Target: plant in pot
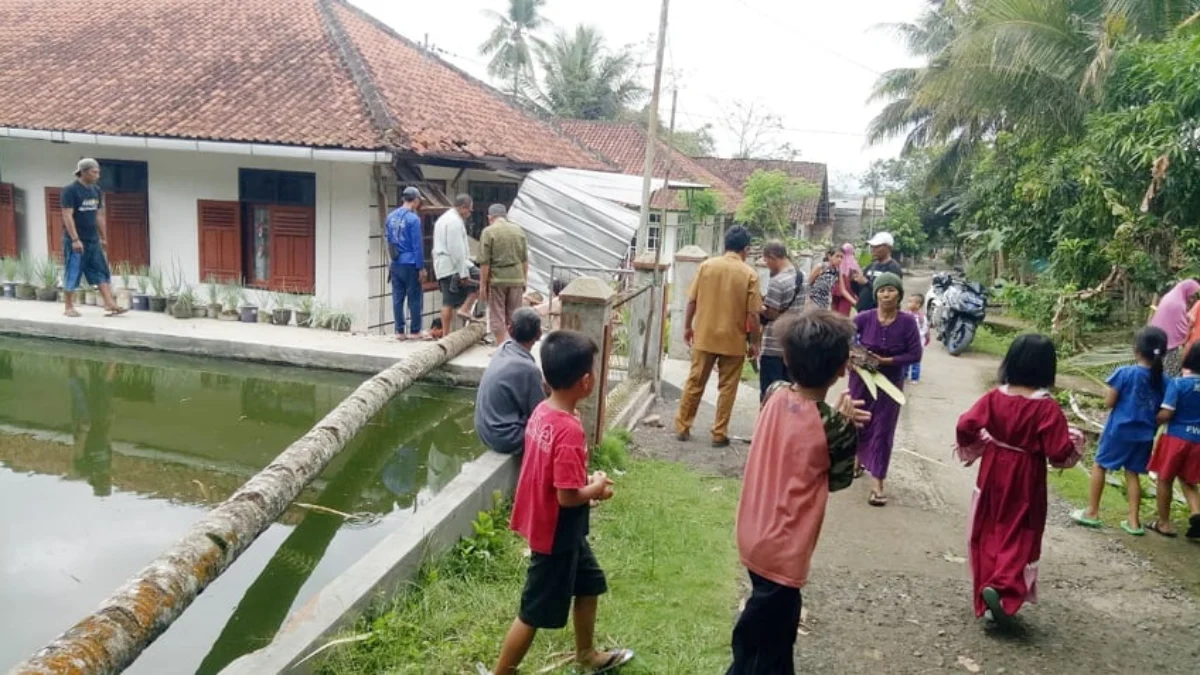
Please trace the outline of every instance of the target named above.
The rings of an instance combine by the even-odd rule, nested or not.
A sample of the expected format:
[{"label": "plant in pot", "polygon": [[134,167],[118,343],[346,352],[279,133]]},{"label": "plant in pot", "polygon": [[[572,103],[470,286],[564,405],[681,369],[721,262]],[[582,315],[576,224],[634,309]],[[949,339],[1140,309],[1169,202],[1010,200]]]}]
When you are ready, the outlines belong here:
[{"label": "plant in pot", "polygon": [[166,290],[165,295],[167,299],[166,313],[173,313],[173,307],[185,286],[185,282],[181,267],[179,265],[177,260],[173,260],[170,268],[166,275]]},{"label": "plant in pot", "polygon": [[338,311],[339,312],[331,312],[326,319],[326,325],[330,330],[338,332],[350,332],[353,317],[350,313]]},{"label": "plant in pot", "polygon": [[207,293],[206,298],[207,299],[206,308],[208,317],[214,319],[219,319],[223,306],[222,286],[215,276],[210,274],[205,280]]},{"label": "plant in pot", "polygon": [[0,262],[0,271],[3,275],[4,280],[3,287],[3,297],[16,298],[16,288],[19,282],[18,279],[20,272],[20,261],[15,258],[3,258]]},{"label": "plant in pot", "polygon": [[121,282],[121,288],[115,290],[114,299],[119,307],[125,309],[132,309],[132,285],[133,269],[131,265],[128,261],[121,261],[115,266],[116,276],[120,278]]},{"label": "plant in pot", "polygon": [[170,313],[177,319],[187,319],[194,318],[194,313],[196,302],[195,295],[190,285],[184,284],[178,292],[175,302],[171,307]]},{"label": "plant in pot", "polygon": [[219,316],[220,320],[231,321],[238,321],[240,318],[238,308],[244,300],[244,293],[242,288],[238,284],[231,283],[222,286],[223,308]]},{"label": "plant in pot", "polygon": [[271,324],[279,326],[285,326],[291,323],[293,311],[291,307],[291,297],[285,293],[274,293],[272,297],[272,307]]},{"label": "plant in pot", "polygon": [[256,301],[252,301],[246,298],[243,293],[242,302],[239,307],[239,317],[241,322],[246,323],[257,323],[259,320],[259,306]]},{"label": "plant in pot", "polygon": [[150,305],[150,311],[162,313],[166,311],[167,307],[167,289],[162,270],[157,267],[152,267],[148,275],[150,287],[152,294],[149,299]]},{"label": "plant in pot", "polygon": [[132,308],[137,311],[150,311],[149,278],[149,271],[143,267],[138,269],[135,279],[137,291],[132,297]]},{"label": "plant in pot", "polygon": [[51,302],[56,302],[58,298],[59,268],[57,262],[51,255],[39,262],[37,274],[39,287],[37,291],[37,298],[42,301]]},{"label": "plant in pot", "polygon": [[36,266],[33,260],[24,256],[19,260],[18,273],[18,278],[19,282],[16,288],[16,295],[17,299],[32,300],[36,298],[36,288],[34,284],[37,277],[37,273]]},{"label": "plant in pot", "polygon": [[95,287],[85,280],[81,278],[78,290],[78,297],[81,303],[88,306],[96,306],[98,303],[98,293]]},{"label": "plant in pot", "polygon": [[310,295],[304,295],[299,297],[297,307],[295,311],[296,325],[302,327],[308,327],[312,325],[311,323],[313,315],[314,303],[314,298]]}]

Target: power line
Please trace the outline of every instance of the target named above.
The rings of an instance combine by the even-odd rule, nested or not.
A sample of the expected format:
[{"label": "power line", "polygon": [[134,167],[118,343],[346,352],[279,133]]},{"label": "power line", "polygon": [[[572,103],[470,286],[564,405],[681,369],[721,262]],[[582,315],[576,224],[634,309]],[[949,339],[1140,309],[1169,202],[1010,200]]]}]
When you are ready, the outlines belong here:
[{"label": "power line", "polygon": [[[830,47],[819,40],[808,35],[804,38],[815,46],[844,61],[859,68],[876,75],[881,75],[880,71],[862,63]],[[785,21],[749,4],[746,0],[734,0],[752,12],[756,13],[770,24],[778,26],[792,26],[795,22]]]},{"label": "power line", "polygon": [[[830,135],[854,137],[864,138],[867,134],[859,132],[842,131],[836,130],[805,129],[786,127],[778,127],[779,131],[802,134],[819,135]],[[723,118],[710,115],[698,114],[680,110],[678,114],[689,119],[694,126],[696,120],[706,120],[712,122],[724,122]]]}]

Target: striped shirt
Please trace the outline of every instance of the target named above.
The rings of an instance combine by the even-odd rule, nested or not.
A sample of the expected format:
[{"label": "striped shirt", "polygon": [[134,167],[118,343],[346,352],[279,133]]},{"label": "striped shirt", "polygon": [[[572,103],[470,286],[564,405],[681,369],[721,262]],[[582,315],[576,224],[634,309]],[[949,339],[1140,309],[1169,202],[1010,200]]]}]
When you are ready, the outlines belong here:
[{"label": "striped shirt", "polygon": [[786,319],[802,314],[805,306],[803,284],[803,277],[797,278],[795,267],[789,267],[770,278],[764,302],[765,307],[780,311],[780,315],[765,328],[761,353],[764,356],[783,357],[782,345],[777,335],[780,324]]}]

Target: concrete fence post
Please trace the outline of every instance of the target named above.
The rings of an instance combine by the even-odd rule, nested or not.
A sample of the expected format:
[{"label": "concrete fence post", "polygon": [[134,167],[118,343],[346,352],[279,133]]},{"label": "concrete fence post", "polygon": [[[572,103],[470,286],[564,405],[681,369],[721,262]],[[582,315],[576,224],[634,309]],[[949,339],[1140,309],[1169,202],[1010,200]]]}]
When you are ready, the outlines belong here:
[{"label": "concrete fence post", "polygon": [[690,360],[690,349],[684,341],[684,328],[689,290],[701,264],[709,257],[706,251],[698,246],[690,245],[678,251],[674,257],[674,278],[670,309],[670,334],[668,352],[670,358],[680,360]]},{"label": "concrete fence post", "polygon": [[596,361],[594,373],[597,385],[590,396],[579,404],[581,419],[590,445],[598,444],[602,435],[603,402],[599,399],[605,388],[599,385],[603,376],[605,337],[611,314],[611,302],[614,292],[606,282],[592,277],[577,277],[560,294],[562,309],[562,328],[580,332],[592,338],[602,351]]},{"label": "concrete fence post", "polygon": [[670,267],[670,263],[658,261],[655,251],[646,251],[633,262],[635,288],[653,287],[651,291],[643,293],[631,301],[629,340],[631,352],[629,359],[631,376],[641,380],[652,379],[657,376],[662,358],[662,343],[664,319],[662,315],[662,295],[666,290],[666,272]]}]

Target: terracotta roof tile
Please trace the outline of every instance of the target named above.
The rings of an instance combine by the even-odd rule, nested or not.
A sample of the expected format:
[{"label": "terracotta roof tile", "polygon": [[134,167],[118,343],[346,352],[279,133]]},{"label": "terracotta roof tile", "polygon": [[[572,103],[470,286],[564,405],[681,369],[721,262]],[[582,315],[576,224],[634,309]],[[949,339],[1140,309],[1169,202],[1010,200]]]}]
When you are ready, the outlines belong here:
[{"label": "terracotta roof tile", "polygon": [[[418,154],[466,158],[504,158],[526,164],[610,170],[603,162],[546,123],[511,105],[502,95],[431,55],[340,0],[125,0],[113,11],[99,9],[92,0],[0,0],[0,126],[92,133],[283,144],[352,149],[400,149]],[[338,20],[399,128],[387,130],[371,117],[365,97],[322,14],[322,3]]]},{"label": "terracotta roof tile", "polygon": [[783,160],[731,159],[715,157],[703,157],[694,159],[699,164],[743,190],[749,177],[757,170],[772,171],[782,171],[792,177],[802,179],[821,188],[820,194],[793,206],[790,215],[792,222],[811,225],[817,222],[819,207],[822,200],[828,200],[827,187],[827,165],[819,163]]},{"label": "terracotta roof tile", "polygon": [[[601,121],[575,120],[560,120],[556,123],[566,132],[605,158],[623,173],[639,175],[644,174],[647,135],[638,124]],[[724,212],[734,212],[741,201],[740,190],[689,157],[658,141],[655,153],[654,177],[661,178],[666,175],[670,153],[670,175],[672,180],[702,184],[710,187],[721,197]],[[680,190],[660,190],[655,194],[651,204],[652,208],[687,208]]]}]

